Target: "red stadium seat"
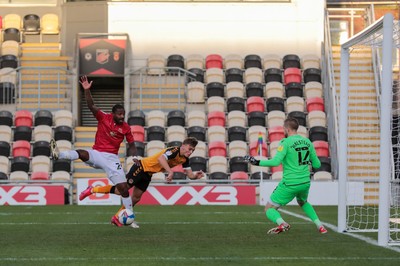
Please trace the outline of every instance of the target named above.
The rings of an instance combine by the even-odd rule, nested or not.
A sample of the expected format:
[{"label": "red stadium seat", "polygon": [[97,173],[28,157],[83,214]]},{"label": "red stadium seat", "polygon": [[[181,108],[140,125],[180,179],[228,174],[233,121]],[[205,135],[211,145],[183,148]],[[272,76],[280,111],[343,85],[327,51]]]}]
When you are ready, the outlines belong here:
[{"label": "red stadium seat", "polygon": [[288,68],[284,70],[284,83],[287,84],[292,82],[301,83],[302,76],[301,75],[301,71],[299,68],[295,68],[291,67],[293,68]]},{"label": "red stadium seat", "polygon": [[275,126],[277,127],[270,128],[268,131],[268,135],[269,141],[270,143],[275,141],[279,141],[285,137],[284,132],[284,128],[281,126]]},{"label": "red stadium seat", "polygon": [[21,156],[29,158],[30,156],[31,150],[31,146],[29,141],[23,140],[18,140],[13,143],[13,146],[12,151],[13,157],[16,157]]},{"label": "red stadium seat", "polygon": [[220,111],[213,111],[208,114],[208,126],[221,126],[225,127],[225,122],[226,118],[225,117],[225,113]]},{"label": "red stadium seat", "polygon": [[31,175],[31,180],[49,180],[49,173],[47,172],[33,172]]},{"label": "red stadium seat", "polygon": [[[258,145],[259,147],[258,141],[254,141],[250,143],[250,149],[249,147],[250,155],[253,156],[259,156],[258,152]],[[264,141],[262,144],[262,155],[263,157],[267,157],[268,153],[268,150],[267,145]]]},{"label": "red stadium seat", "polygon": [[221,55],[215,54],[211,54],[207,56],[205,60],[206,64],[206,69],[213,68],[218,68],[222,69],[223,67],[223,59]]},{"label": "red stadium seat", "polygon": [[221,156],[226,157],[227,155],[227,150],[226,143],[221,141],[213,141],[208,144],[208,153],[209,157],[217,156]]},{"label": "red stadium seat", "polygon": [[145,136],[145,131],[143,126],[137,125],[134,125],[130,126],[135,141],[144,142]]},{"label": "red stadium seat", "polygon": [[31,112],[26,110],[20,110],[15,112],[15,119],[14,124],[16,127],[21,126],[25,126],[32,127],[33,123],[33,117]]},{"label": "red stadium seat", "polygon": [[313,98],[308,98],[306,102],[307,107],[307,111],[309,112],[314,111],[323,111],[324,113],[324,100],[322,98],[318,97],[311,97]]},{"label": "red stadium seat", "polygon": [[248,180],[249,178],[248,174],[246,172],[240,171],[235,172],[231,173],[230,178],[230,179],[234,181],[241,180]]},{"label": "red stadium seat", "polygon": [[329,157],[329,146],[328,142],[324,141],[314,141],[313,144],[315,148],[317,155],[318,156]]},{"label": "red stadium seat", "polygon": [[265,103],[263,98],[258,96],[252,96],[254,97],[249,97],[247,100],[247,112],[250,113],[255,111],[264,112],[265,112]]},{"label": "red stadium seat", "polygon": [[283,172],[283,168],[282,163],[281,165],[274,167],[270,167],[271,171],[271,173],[282,172]]}]

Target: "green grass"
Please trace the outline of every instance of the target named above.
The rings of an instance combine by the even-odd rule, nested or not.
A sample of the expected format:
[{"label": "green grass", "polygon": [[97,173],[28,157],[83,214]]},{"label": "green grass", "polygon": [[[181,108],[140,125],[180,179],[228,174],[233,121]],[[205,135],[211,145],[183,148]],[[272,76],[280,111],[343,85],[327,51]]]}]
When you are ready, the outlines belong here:
[{"label": "green grass", "polygon": [[[400,265],[400,253],[392,250],[372,245],[344,234],[339,234],[331,230],[325,235],[320,235],[312,223],[286,214],[282,216],[293,226],[290,231],[277,235],[267,235],[266,231],[275,225],[267,221],[261,206],[139,206],[135,207],[140,229],[114,227],[108,223],[112,214],[117,210],[118,206],[50,206],[40,207],[0,206],[0,265],[158,265],[314,265]],[[336,225],[336,207],[316,207],[321,220]],[[302,214],[301,209],[297,207],[287,207],[286,210]]]}]

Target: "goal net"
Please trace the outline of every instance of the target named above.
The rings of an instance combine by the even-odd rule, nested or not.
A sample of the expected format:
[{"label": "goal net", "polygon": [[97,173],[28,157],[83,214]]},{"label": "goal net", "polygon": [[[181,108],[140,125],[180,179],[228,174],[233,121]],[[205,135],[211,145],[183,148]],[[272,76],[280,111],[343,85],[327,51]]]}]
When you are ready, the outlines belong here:
[{"label": "goal net", "polygon": [[340,87],[339,144],[339,190],[338,231],[343,232],[378,232],[378,245],[400,245],[400,127],[400,95],[398,61],[397,57],[400,46],[400,37],[399,22],[393,20],[392,14],[387,14],[363,31],[353,37],[341,46]]}]

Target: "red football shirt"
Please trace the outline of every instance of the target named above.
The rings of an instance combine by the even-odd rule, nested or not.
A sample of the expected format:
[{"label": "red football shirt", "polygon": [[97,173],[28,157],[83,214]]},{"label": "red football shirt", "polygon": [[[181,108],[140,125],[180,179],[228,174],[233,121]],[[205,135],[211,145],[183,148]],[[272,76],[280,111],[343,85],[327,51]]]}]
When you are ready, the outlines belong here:
[{"label": "red football shirt", "polygon": [[96,118],[98,122],[97,130],[95,138],[95,142],[92,149],[102,152],[106,152],[110,153],[117,154],[121,144],[125,136],[128,143],[134,142],[133,134],[131,131],[130,127],[125,121],[121,124],[115,123],[114,119],[112,114],[107,114],[100,110],[96,114]]}]

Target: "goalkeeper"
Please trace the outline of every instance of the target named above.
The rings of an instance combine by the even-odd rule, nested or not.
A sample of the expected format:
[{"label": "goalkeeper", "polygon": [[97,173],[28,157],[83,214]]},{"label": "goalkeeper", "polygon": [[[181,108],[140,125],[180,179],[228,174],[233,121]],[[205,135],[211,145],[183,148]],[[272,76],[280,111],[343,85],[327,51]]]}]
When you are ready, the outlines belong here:
[{"label": "goalkeeper", "polygon": [[310,186],[310,171],[309,167],[310,163],[314,168],[319,168],[321,164],[314,147],[310,140],[297,134],[297,130],[299,126],[298,120],[289,117],[284,122],[285,138],[281,140],[275,156],[269,160],[259,160],[250,156],[245,156],[244,160],[254,165],[269,167],[279,166],[282,162],[283,168],[283,178],[271,195],[270,199],[265,208],[267,218],[278,225],[278,226],[269,230],[267,234],[277,234],[290,229],[290,225],[285,222],[278,211],[279,207],[284,206],[296,198],[297,202],[306,214],[317,227],[318,231],[322,234],[327,233],[327,231],[320,221],[314,209],[311,204],[307,202]]}]

